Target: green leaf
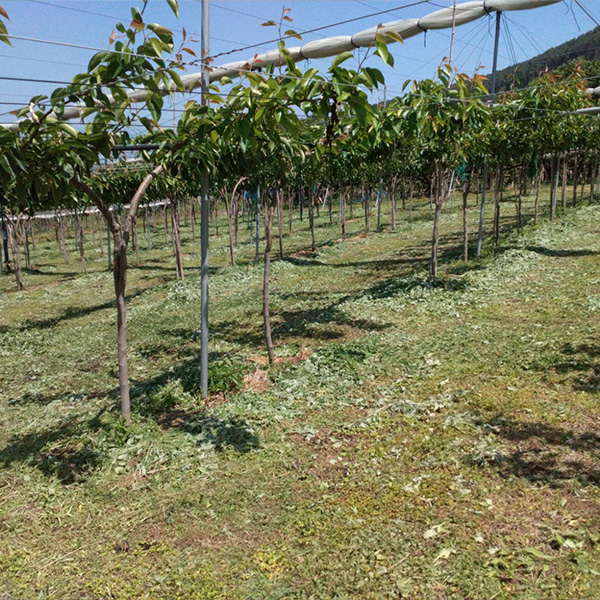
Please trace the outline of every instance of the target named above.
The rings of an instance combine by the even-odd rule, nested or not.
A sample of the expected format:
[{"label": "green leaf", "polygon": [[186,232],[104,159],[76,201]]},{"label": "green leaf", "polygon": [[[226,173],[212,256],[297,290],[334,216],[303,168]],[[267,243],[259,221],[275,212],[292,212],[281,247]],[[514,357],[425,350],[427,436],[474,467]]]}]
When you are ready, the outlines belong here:
[{"label": "green leaf", "polygon": [[65,122],[61,122],[59,125],[59,129],[60,129],[70,135],[71,137],[76,138],[78,137],[78,132],[72,126]]},{"label": "green leaf", "polygon": [[179,10],[178,1],[176,0],[167,0],[167,2],[169,6],[177,18],[179,17]]},{"label": "green leaf", "polygon": [[387,65],[394,66],[394,61],[392,55],[390,54],[386,43],[378,40],[376,42],[377,49],[376,52],[383,60]]},{"label": "green leaf", "polygon": [[553,560],[553,558],[552,557],[545,554],[537,548],[533,547],[527,547],[526,549],[525,547],[525,552],[537,558],[539,558],[547,560]]},{"label": "green leaf", "polygon": [[336,56],[331,65],[330,70],[336,67],[343,62],[353,57],[354,56],[353,52],[349,51],[346,51]]},{"label": "green leaf", "polygon": [[96,54],[91,58],[87,68],[88,72],[90,72],[94,70],[98,65],[102,63],[106,56],[106,53],[102,52],[100,52]]},{"label": "green leaf", "polygon": [[148,28],[158,35],[167,36],[172,37],[173,35],[172,31],[167,28],[167,27],[154,23],[148,25]]},{"label": "green leaf", "polygon": [[185,87],[183,82],[181,78],[177,72],[173,69],[172,69],[167,72],[171,75],[171,76],[176,86],[181,92],[185,92]]},{"label": "green leaf", "polygon": [[272,19],[261,24],[261,26],[265,27],[276,26],[275,20],[274,22]]},{"label": "green leaf", "polygon": [[287,36],[293,37],[298,39],[301,40],[303,39],[301,35],[297,32],[293,30],[289,29],[291,30],[287,30],[283,33]]},{"label": "green leaf", "polygon": [[391,31],[386,31],[384,35],[389,38],[390,38],[395,41],[401,43],[405,43],[400,35],[400,34],[394,31],[390,30]]}]

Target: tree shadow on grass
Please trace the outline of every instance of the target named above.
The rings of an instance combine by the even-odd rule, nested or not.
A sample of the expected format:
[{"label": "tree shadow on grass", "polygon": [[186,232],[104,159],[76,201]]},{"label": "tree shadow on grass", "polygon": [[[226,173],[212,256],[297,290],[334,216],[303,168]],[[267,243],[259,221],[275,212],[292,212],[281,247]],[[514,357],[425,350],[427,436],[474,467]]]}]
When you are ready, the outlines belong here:
[{"label": "tree shadow on grass", "polygon": [[198,445],[204,448],[211,448],[218,452],[224,452],[228,447],[240,453],[247,453],[260,447],[258,437],[246,421],[236,417],[222,419],[207,415],[202,411],[171,410],[158,416],[158,421],[162,428],[175,430],[197,437]]},{"label": "tree shadow on grass", "polygon": [[570,376],[573,380],[573,386],[575,390],[591,393],[596,393],[600,391],[600,344],[590,343],[574,344],[568,343],[562,347],[561,354],[566,359],[554,366],[556,372]]},{"label": "tree shadow on grass", "polygon": [[[119,390],[115,387],[102,393],[110,402],[110,409],[107,405],[90,418],[72,418],[47,428],[17,436],[0,449],[0,467],[8,467],[15,463],[25,464],[35,467],[48,478],[55,478],[64,485],[84,482],[94,471],[111,461],[113,455],[109,450],[123,447],[134,433],[137,438],[145,435],[145,430],[153,439],[153,443],[157,443],[155,429],[143,425],[144,420],[157,423],[163,430],[179,431],[188,441],[192,436],[199,448],[221,452],[228,448],[243,453],[260,448],[258,437],[250,425],[240,417],[228,417],[222,418],[210,413],[210,409],[200,401],[200,367],[198,359],[180,364],[146,380],[131,381],[132,414],[142,418],[142,424],[132,429],[125,427],[117,415],[118,409]],[[219,396],[221,401],[227,397],[224,393]],[[211,359],[214,364],[218,356],[213,355]]]},{"label": "tree shadow on grass", "polygon": [[466,281],[462,279],[450,278],[438,278],[435,280],[425,280],[421,278],[413,277],[405,278],[392,278],[375,284],[366,290],[362,295],[368,296],[374,299],[381,299],[390,298],[404,293],[408,293],[415,289],[420,289],[429,290],[438,289],[451,292],[456,291],[464,291],[468,286]]},{"label": "tree shadow on grass", "polygon": [[[61,322],[90,315],[102,310],[108,309],[116,306],[116,300],[112,300],[92,306],[80,307],[68,307],[62,313],[55,317],[50,317],[43,319],[31,319],[18,326],[11,328],[7,328],[6,332],[11,331],[22,331],[30,329],[46,329],[53,328]],[[147,290],[142,289],[126,296],[126,303],[146,292]]]},{"label": "tree shadow on grass", "polygon": [[[600,486],[600,472],[598,459],[600,458],[600,436],[595,433],[574,431],[557,427],[540,422],[527,422],[497,417],[486,421],[475,422],[475,426],[489,430],[509,443],[509,450],[498,454],[495,459],[485,463],[496,468],[503,477],[514,476],[526,479],[537,485],[547,485],[551,487],[560,487],[568,481],[577,481],[585,485]],[[473,463],[482,463],[472,456],[468,456],[467,461]]]},{"label": "tree shadow on grass", "polygon": [[82,438],[83,432],[96,433],[107,426],[100,417],[107,410],[103,408],[90,419],[64,421],[46,430],[26,434],[17,437],[0,450],[0,466],[7,467],[14,463],[23,463],[35,467],[48,477],[56,477],[61,484],[68,485],[83,481],[102,461],[102,453],[90,446],[88,441]]},{"label": "tree shadow on grass", "polygon": [[531,246],[526,246],[526,250],[542,255],[552,257],[571,257],[594,256],[600,255],[600,252],[588,249],[578,249],[566,250],[552,249],[541,246]]}]

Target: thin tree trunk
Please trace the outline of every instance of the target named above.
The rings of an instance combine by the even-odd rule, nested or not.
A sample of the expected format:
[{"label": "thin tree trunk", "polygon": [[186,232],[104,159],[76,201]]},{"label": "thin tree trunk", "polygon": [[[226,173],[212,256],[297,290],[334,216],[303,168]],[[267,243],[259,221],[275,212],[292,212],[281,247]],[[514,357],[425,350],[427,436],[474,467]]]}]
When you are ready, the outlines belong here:
[{"label": "thin tree trunk", "polygon": [[136,266],[139,267],[141,262],[140,259],[140,254],[138,234],[137,220],[134,216],[132,228],[132,236],[135,254],[136,256]]},{"label": "thin tree trunk", "polygon": [[103,237],[103,228],[102,226],[99,222],[98,225],[99,245],[101,259],[102,258],[104,258]]},{"label": "thin tree trunk", "polygon": [[439,233],[439,221],[442,204],[441,182],[442,176],[440,165],[436,165],[435,171],[432,180],[431,189],[435,206],[432,239],[432,247],[430,265],[430,279],[434,281],[437,277],[438,269],[438,255]]},{"label": "thin tree trunk", "polygon": [[181,241],[180,237],[179,214],[179,201],[175,196],[171,202],[171,212],[173,247],[176,264],[176,270],[177,278],[183,281],[185,280],[182,260]]},{"label": "thin tree trunk", "polygon": [[256,222],[255,247],[255,260],[258,261],[259,259],[259,249],[260,235],[259,237],[260,229],[260,202],[261,198],[260,187],[257,189],[256,198],[255,208],[256,216],[255,214]]},{"label": "thin tree trunk", "polygon": [[352,186],[350,190],[349,200],[350,210],[350,220],[354,219],[353,218],[354,195],[354,187]]},{"label": "thin tree trunk", "polygon": [[345,195],[342,189],[340,192],[340,210],[342,233],[342,238],[345,242],[346,238],[346,206]]},{"label": "thin tree trunk", "polygon": [[467,178],[464,184],[463,195],[463,257],[465,261],[468,261],[469,257],[468,225],[468,197],[470,189],[471,179]]},{"label": "thin tree trunk", "polygon": [[83,273],[87,273],[86,266],[85,254],[84,243],[84,233],[82,221],[77,208],[75,210],[76,227],[77,227],[76,237],[77,245],[80,257],[81,269]]},{"label": "thin tree trunk", "polygon": [[[281,188],[276,191],[277,202],[278,222],[279,251],[280,258],[282,261],[284,257],[283,248],[283,223],[284,219],[283,208],[283,192]],[[330,216],[331,218],[331,211]]]},{"label": "thin tree trunk", "polygon": [[308,193],[309,203],[308,207],[309,209],[309,223],[311,235],[311,247],[313,254],[316,250],[315,232],[314,225],[314,193],[311,186]]},{"label": "thin tree trunk", "polygon": [[131,233],[132,221],[136,214],[138,206],[148,187],[164,170],[161,165],[153,169],[144,179],[133,196],[128,214],[123,227],[114,217],[100,196],[85,184],[76,180],[71,181],[73,185],[87,194],[90,199],[95,203],[105,218],[114,238],[114,247],[113,274],[115,293],[117,301],[117,341],[121,414],[127,425],[131,423],[131,413],[128,372],[127,353],[126,306],[125,297],[127,273],[127,247]]},{"label": "thin tree trunk", "polygon": [[395,232],[396,226],[396,197],[397,183],[397,179],[398,178],[394,177],[392,182],[391,205],[391,230]]},{"label": "thin tree trunk", "polygon": [[[192,240],[196,240],[195,239],[196,219],[195,210],[196,201],[192,201],[191,203],[190,201],[190,222],[191,228]],[[236,222],[236,228],[237,226],[237,220]],[[237,234],[237,229],[236,231],[236,236]],[[236,244],[237,242],[237,237],[236,239]]]},{"label": "thin tree trunk", "polygon": [[559,158],[556,154],[552,156],[551,179],[550,211],[550,220],[554,219],[556,215],[557,194],[558,190],[559,164]]},{"label": "thin tree trunk", "polygon": [[499,245],[500,226],[500,198],[503,181],[503,169],[501,166],[497,172],[495,185],[494,208],[494,245],[497,246]]},{"label": "thin tree trunk", "polygon": [[583,203],[585,191],[586,182],[587,174],[587,162],[585,154],[582,159],[581,176],[581,182],[580,203]]},{"label": "thin tree trunk", "polygon": [[364,206],[365,231],[365,234],[368,238],[369,230],[369,210],[370,206],[369,203],[370,189],[366,189],[362,188],[364,189],[360,191],[363,198]]},{"label": "thin tree trunk", "polygon": [[541,182],[542,172],[542,159],[539,159],[538,166],[536,176],[536,193],[534,205],[534,224],[537,224],[539,209],[539,203]]},{"label": "thin tree trunk", "polygon": [[578,170],[579,164],[579,158],[578,154],[575,154],[574,168],[573,173],[573,186],[572,205],[574,208],[577,204],[577,192],[578,186],[579,168]]},{"label": "thin tree trunk", "polygon": [[168,232],[169,234],[168,225],[168,209],[169,205],[168,202],[165,202],[164,209],[164,226],[165,244],[168,244]]},{"label": "thin tree trunk", "polygon": [[10,221],[8,226],[13,255],[16,286],[18,291],[24,291],[24,285],[22,277],[21,266],[19,230],[21,221],[21,217],[19,215],[14,223]]},{"label": "thin tree trunk", "polygon": [[566,192],[567,188],[568,168],[568,154],[565,152],[563,155],[562,183],[561,190],[561,201],[563,210],[563,214],[566,209]]},{"label": "thin tree trunk", "polygon": [[30,223],[30,219],[26,220],[28,221],[23,221],[21,227],[21,235],[23,240],[25,255],[26,269],[31,270],[31,258],[29,242]]},{"label": "thin tree trunk", "polygon": [[[234,217],[234,241],[236,248],[238,244],[239,222],[239,209],[240,203],[236,195],[232,200],[232,209]],[[242,190],[242,195],[244,193]]]},{"label": "thin tree trunk", "polygon": [[[151,249],[151,229],[150,214],[150,210],[149,206],[145,206],[145,231],[147,238],[147,250],[150,251]],[[193,221],[192,223],[192,230],[193,228]],[[193,202],[192,205],[193,207]]]},{"label": "thin tree trunk", "polygon": [[381,232],[381,213],[382,191],[382,182],[380,178],[379,191],[378,189],[377,202],[377,232]]},{"label": "thin tree trunk", "polygon": [[243,177],[236,182],[231,195],[231,200],[229,203],[227,197],[227,189],[224,190],[224,196],[226,212],[228,223],[230,255],[231,266],[235,266],[234,240],[233,221],[233,213],[235,210],[235,244],[237,244],[237,210],[235,209],[236,203],[236,196],[239,185],[247,178]]},{"label": "thin tree trunk", "polygon": [[265,223],[265,235],[266,239],[264,257],[263,292],[263,316],[265,340],[268,354],[269,364],[274,364],[275,359],[274,348],[272,340],[269,301],[270,303],[270,274],[271,254],[273,234],[272,230],[275,207],[273,202],[269,202],[268,213]]}]

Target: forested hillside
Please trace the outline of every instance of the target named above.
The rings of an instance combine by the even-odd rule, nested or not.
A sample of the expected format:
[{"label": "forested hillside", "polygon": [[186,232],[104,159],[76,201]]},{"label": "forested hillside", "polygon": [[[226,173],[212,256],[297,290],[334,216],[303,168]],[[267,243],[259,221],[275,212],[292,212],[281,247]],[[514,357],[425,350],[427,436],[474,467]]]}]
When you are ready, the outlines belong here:
[{"label": "forested hillside", "polygon": [[[566,42],[528,60],[498,71],[497,78],[497,90],[500,91],[527,86],[532,80],[545,72],[554,70],[571,61],[581,58],[594,61],[600,59],[600,26],[593,30]],[[600,84],[600,68],[594,71],[595,78],[590,79],[590,86],[596,87]]]}]

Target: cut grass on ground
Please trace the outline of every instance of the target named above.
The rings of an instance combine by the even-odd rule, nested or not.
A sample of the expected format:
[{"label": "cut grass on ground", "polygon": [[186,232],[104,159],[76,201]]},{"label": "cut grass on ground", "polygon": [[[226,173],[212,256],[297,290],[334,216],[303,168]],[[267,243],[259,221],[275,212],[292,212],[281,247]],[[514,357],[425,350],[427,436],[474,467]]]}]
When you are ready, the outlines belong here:
[{"label": "cut grass on ground", "polygon": [[184,227],[187,281],[174,282],[173,258],[160,230],[153,233],[153,251],[143,252],[141,268],[131,267],[128,295],[130,365],[135,423],[130,429],[120,424],[116,409],[115,313],[110,274],[103,271],[105,260],[89,251],[87,276],[64,264],[51,238],[40,237],[33,255],[35,271],[24,275],[29,291],[17,294],[6,276],[0,282],[0,598],[91,599],[172,598],[283,599],[600,599],[600,407],[600,214],[596,205],[580,207],[557,220],[517,232],[507,217],[501,248],[489,249],[481,262],[460,262],[460,214],[443,215],[441,278],[435,286],[426,279],[431,224],[424,204],[411,221],[401,220],[398,230],[361,236],[361,220],[353,220],[346,243],[322,215],[317,236],[324,243],[314,255],[305,251],[310,235],[304,222],[283,240],[291,258],[273,264],[273,324],[279,365],[266,375],[260,318],[261,264],[253,264],[253,246],[241,243],[238,267],[227,267],[226,227],[212,241],[211,313],[213,394],[205,404],[198,399],[198,248]]}]

